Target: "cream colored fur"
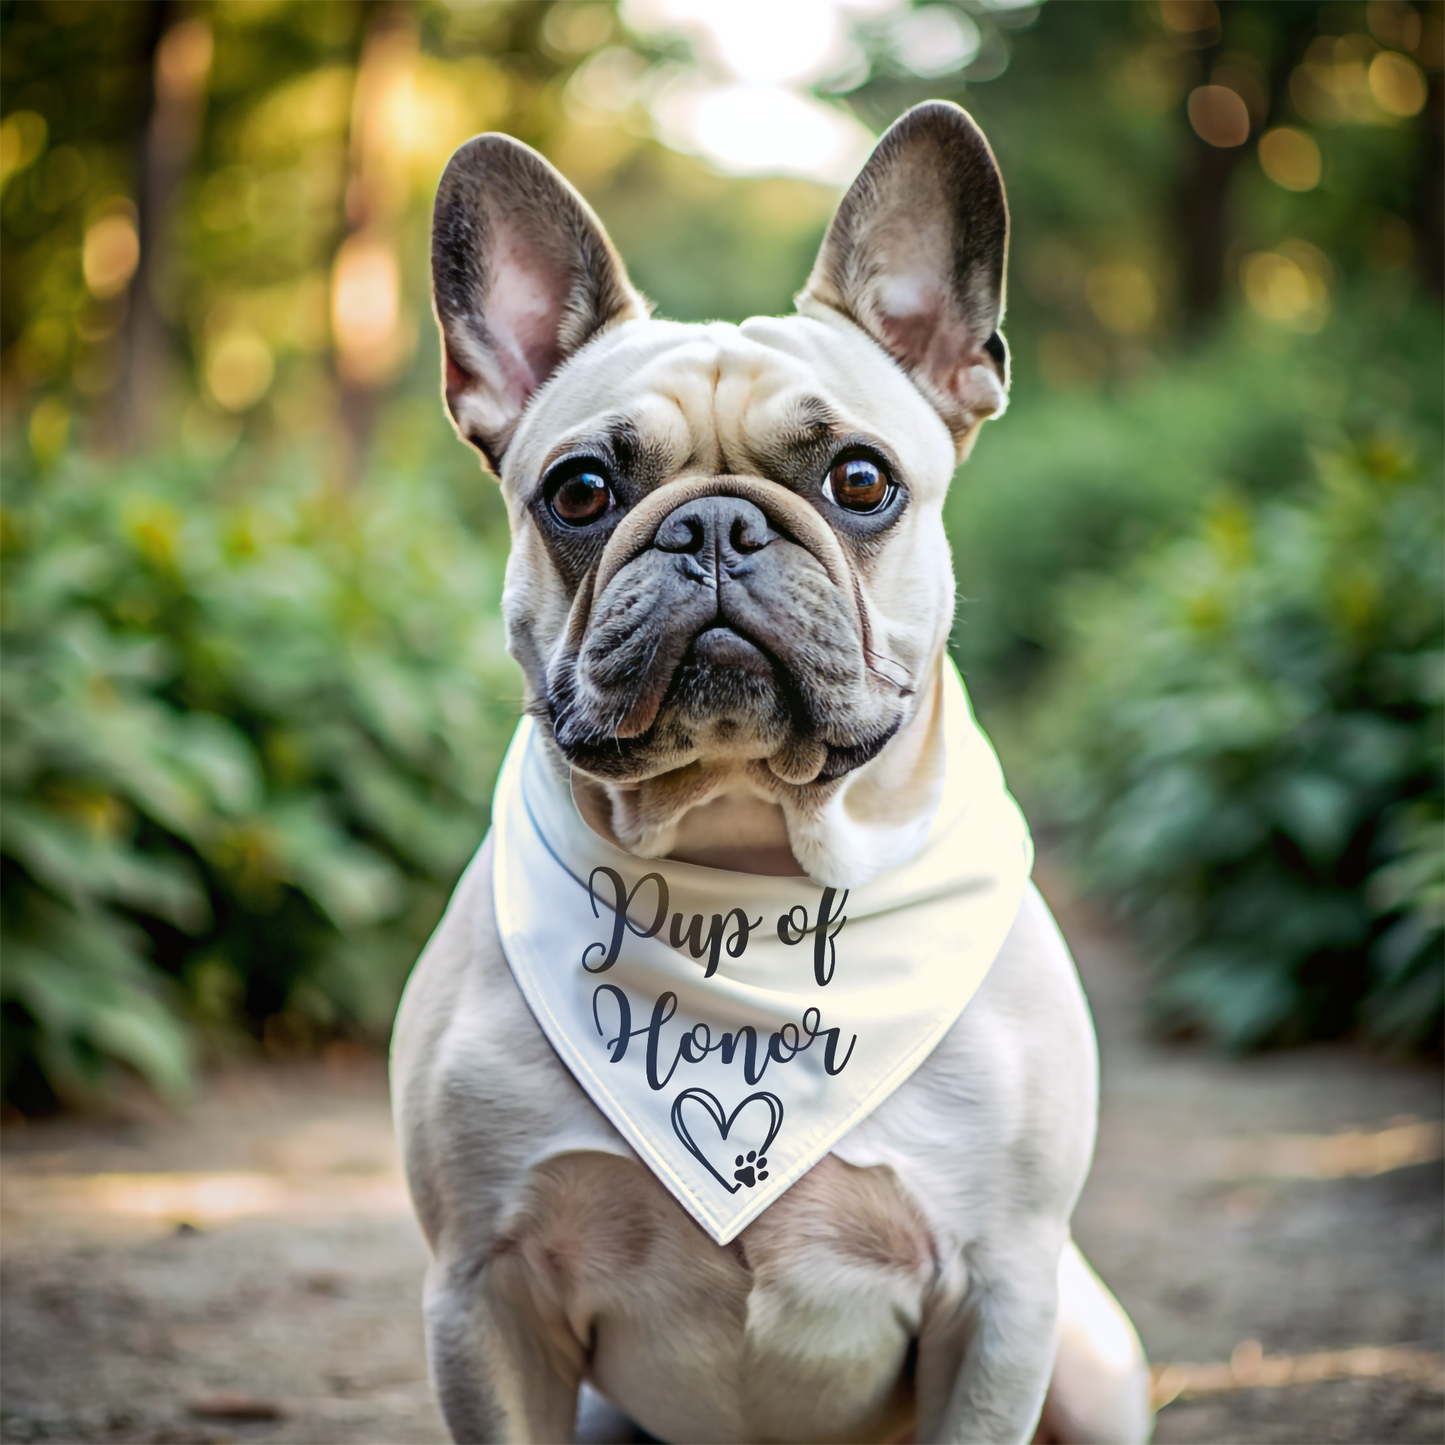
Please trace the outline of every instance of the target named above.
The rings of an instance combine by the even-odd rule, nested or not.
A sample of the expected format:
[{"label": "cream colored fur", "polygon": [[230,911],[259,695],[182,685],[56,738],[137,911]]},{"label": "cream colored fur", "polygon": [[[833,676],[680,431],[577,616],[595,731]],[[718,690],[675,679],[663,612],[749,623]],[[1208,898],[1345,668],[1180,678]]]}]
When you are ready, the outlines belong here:
[{"label": "cream colored fur", "polygon": [[[512,980],[495,931],[489,843],[465,877],[409,983],[395,1029],[392,1070],[395,1114],[413,1199],[432,1254],[424,1298],[431,1370],[449,1428],[459,1442],[571,1440],[585,1385],[658,1438],[671,1441],[1029,1441],[1037,1428],[1074,1441],[1142,1442],[1149,1431],[1148,1372],[1131,1325],[1071,1244],[1068,1219],[1090,1163],[1096,1104],[1096,1051],[1086,1004],[1063,939],[1032,889],[984,985],[929,1060],[840,1146],[727,1247],[715,1246],[636,1159],[566,1148],[576,1121],[611,1130],[545,1040]],[[945,768],[935,683],[953,616],[954,579],[941,516],[946,489],[983,416],[1003,403],[998,377],[962,339],[922,350],[959,369],[925,387],[861,325],[818,297],[816,285],[794,317],[700,326],[641,320],[629,301],[511,414],[462,366],[447,373],[453,416],[495,417],[513,537],[503,611],[539,711],[548,667],[586,630],[591,582],[572,594],[533,517],[534,489],[549,462],[611,415],[632,418],[670,479],[646,499],[656,510],[711,477],[723,494],[753,497],[804,538],[821,568],[841,570],[876,695],[903,709],[903,723],[874,759],[823,785],[795,781],[817,765],[790,742],[767,756],[705,732],[649,775],[620,780],[574,773],[574,794],[592,826],[632,851],[748,871],[797,872],[846,887],[906,859],[926,834]],[[849,551],[819,529],[816,510],[766,479],[757,460],[806,398],[824,398],[849,431],[886,438],[908,480],[908,508],[877,549]],[[593,1433],[609,1428],[605,1409],[583,1411]]]},{"label": "cream colored fur", "polygon": [[[567,367],[567,386],[549,385],[537,395],[508,452],[504,477],[534,478],[545,460],[594,426],[597,418],[625,410],[684,478],[661,491],[682,490],[688,477],[738,470],[768,440],[771,428],[809,395],[826,396],[850,430],[888,435],[912,483],[909,509],[889,543],[887,567],[854,568],[834,541],[833,564],[849,577],[873,656],[897,675],[920,681],[911,719],[879,757],[825,792],[791,786],[754,760],[716,746],[692,773],[683,772],[696,756],[669,758],[671,772],[627,786],[601,784],[610,802],[608,828],[624,847],[642,856],[695,856],[678,841],[693,810],[721,798],[756,803],[762,816],[781,812],[798,869],[824,884],[854,885],[899,862],[919,847],[941,788],[943,760],[932,686],[951,628],[954,581],[942,520],[943,501],[960,452],[936,415],[902,373],[857,326],[822,307],[812,316],[695,326],[653,321],[620,323],[597,338]],[[524,652],[540,637],[550,649],[566,632],[573,607],[527,511],[527,490],[506,485],[514,540],[502,603],[514,651]],[[788,497],[789,517],[813,516],[805,504]]]}]

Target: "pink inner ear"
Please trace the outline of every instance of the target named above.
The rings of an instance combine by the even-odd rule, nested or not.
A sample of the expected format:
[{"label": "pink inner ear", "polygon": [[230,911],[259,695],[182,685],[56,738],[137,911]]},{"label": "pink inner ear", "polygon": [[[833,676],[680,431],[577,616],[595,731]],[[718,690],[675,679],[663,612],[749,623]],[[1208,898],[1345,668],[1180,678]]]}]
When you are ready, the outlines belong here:
[{"label": "pink inner ear", "polygon": [[910,372],[925,379],[960,407],[965,425],[1002,410],[1006,399],[991,362],[968,327],[956,316],[937,287],[907,276],[886,278],[877,292],[877,322],[891,352]]},{"label": "pink inner ear", "polygon": [[932,371],[931,359],[938,346],[939,333],[945,329],[944,300],[939,289],[907,277],[888,277],[879,284],[876,300],[878,322],[891,352],[908,368]]},{"label": "pink inner ear", "polygon": [[444,347],[445,372],[445,389],[449,402],[474,380],[456,360],[449,345]]},{"label": "pink inner ear", "polygon": [[877,320],[892,353],[910,370],[923,373],[936,385],[951,393],[953,375],[978,360],[979,343],[953,310],[940,287],[916,275],[896,274],[881,278],[876,293]]},{"label": "pink inner ear", "polygon": [[499,228],[485,313],[509,401],[520,409],[556,368],[561,359],[559,331],[570,280],[547,269],[546,260],[519,235],[507,228]]}]

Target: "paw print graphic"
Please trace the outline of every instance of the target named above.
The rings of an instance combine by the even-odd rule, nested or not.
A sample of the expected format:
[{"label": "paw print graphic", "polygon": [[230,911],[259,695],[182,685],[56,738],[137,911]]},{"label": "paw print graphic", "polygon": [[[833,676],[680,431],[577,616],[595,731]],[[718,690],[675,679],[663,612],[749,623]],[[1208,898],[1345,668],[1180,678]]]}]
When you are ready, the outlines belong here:
[{"label": "paw print graphic", "polygon": [[736,1180],[750,1188],[768,1177],[766,1166],[768,1162],[766,1157],[759,1158],[756,1151],[749,1151],[745,1157],[739,1153],[735,1160],[736,1167],[734,1176]]}]

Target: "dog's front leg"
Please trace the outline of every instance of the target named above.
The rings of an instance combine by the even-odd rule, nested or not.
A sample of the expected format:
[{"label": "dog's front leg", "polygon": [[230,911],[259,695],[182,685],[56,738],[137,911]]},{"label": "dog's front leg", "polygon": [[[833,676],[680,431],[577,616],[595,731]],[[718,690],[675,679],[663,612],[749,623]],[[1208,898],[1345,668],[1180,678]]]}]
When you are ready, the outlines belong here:
[{"label": "dog's front leg", "polygon": [[425,1293],[425,1321],[430,1370],[449,1432],[458,1445],[537,1442],[553,1445],[573,1440],[579,1390],[585,1362],[585,1349],[573,1334],[561,1310],[537,1286],[522,1255],[505,1252],[478,1269],[474,1261],[438,1259],[428,1271]]},{"label": "dog's front leg", "polygon": [[968,1261],[972,1285],[962,1302],[940,1304],[926,1312],[919,1338],[917,1375],[918,1435],[919,1442],[966,1442],[970,1445],[1022,1445],[1032,1440],[1050,1380],[1056,1348],[1057,1294],[1057,1249],[1020,1246]]}]

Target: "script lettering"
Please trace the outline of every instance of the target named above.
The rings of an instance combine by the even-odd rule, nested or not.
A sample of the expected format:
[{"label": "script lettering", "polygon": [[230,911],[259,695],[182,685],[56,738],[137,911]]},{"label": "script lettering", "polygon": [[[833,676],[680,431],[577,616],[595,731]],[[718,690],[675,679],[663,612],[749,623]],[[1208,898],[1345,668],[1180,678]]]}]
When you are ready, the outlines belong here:
[{"label": "script lettering", "polygon": [[[729,956],[739,958],[745,950],[751,930],[761,924],[761,917],[750,921],[743,909],[735,908],[726,915],[713,914],[706,939],[702,937],[703,915],[693,915],[684,933],[682,913],[674,913],[669,932],[669,942],[673,948],[680,949],[685,942],[694,960],[708,955],[704,978],[711,978],[717,969],[725,939]],[[726,932],[728,923],[735,919],[730,935]]]},{"label": "script lettering", "polygon": [[[665,990],[655,1001],[647,1025],[632,1028],[632,1006],[623,989],[613,984],[599,984],[593,994],[593,1021],[609,1052],[608,1063],[622,1063],[632,1037],[645,1036],[645,1071],[649,1087],[656,1092],[666,1087],[680,1064],[701,1064],[710,1054],[717,1053],[723,1065],[731,1066],[741,1050],[743,1073],[750,1087],[759,1083],[771,1062],[785,1066],[822,1039],[824,1071],[831,1076],[840,1073],[848,1063],[858,1038],[853,1035],[840,1062],[837,1058],[842,1030],[823,1027],[819,1008],[807,1008],[798,1023],[787,1021],[770,1035],[759,1059],[757,1030],[748,1024],[714,1038],[710,1025],[698,1022],[682,1033],[673,1047],[671,1060],[665,1075],[658,1070],[664,1054],[663,1028],[675,1016],[679,1002],[674,992]],[[616,1033],[610,1039],[602,1020],[600,1004],[605,996],[615,1006],[617,1018]]]},{"label": "script lettering", "polygon": [[[836,912],[831,910],[837,891],[828,887],[823,893],[819,908],[819,917],[816,929],[814,957],[815,979],[819,987],[827,985],[832,978],[836,962],[836,952],[835,939],[847,920],[845,915],[840,917],[842,908],[846,905],[849,892],[845,890]],[[830,934],[827,927],[837,918],[837,926]]]},{"label": "script lettering", "polygon": [[[819,987],[825,987],[831,980],[836,964],[836,937],[848,920],[841,914],[849,895],[846,889],[834,910],[837,889],[825,888],[820,901],[817,925],[810,927],[808,910],[802,905],[795,905],[777,920],[777,934],[781,942],[790,947],[800,943],[809,932],[814,932],[814,964],[815,980]],[[836,920],[836,927],[829,928]]]},{"label": "script lettering", "polygon": [[[594,917],[599,917],[596,882],[600,874],[612,885],[613,899],[607,906],[613,911],[613,929],[610,945],[595,941],[585,948],[581,960],[583,968],[590,973],[599,973],[610,969],[618,959],[625,929],[641,937],[653,937],[660,931],[667,916],[669,900],[668,886],[660,873],[654,872],[644,875],[629,893],[620,874],[609,867],[599,866],[589,875],[588,888]],[[640,928],[628,919],[627,912],[638,892],[649,882],[656,883],[658,899],[656,917],[650,927]],[[587,961],[596,950],[606,953],[603,962],[593,965]]]},{"label": "script lettering", "polygon": [[630,1040],[640,1035],[646,1036],[646,1070],[649,1086],[656,1092],[664,1088],[684,1055],[680,1045],[666,1076],[659,1078],[657,1071],[662,1028],[676,1013],[678,1001],[675,993],[665,990],[656,1000],[648,1023],[636,1029],[631,1028],[632,1009],[625,992],[615,985],[601,984],[593,992],[593,1017],[598,1033],[605,1038],[606,1033],[599,1015],[599,1002],[603,993],[612,998],[618,1009],[618,1028],[616,1036],[606,1042],[606,1047],[611,1051],[609,1063],[619,1063],[625,1058]]}]

